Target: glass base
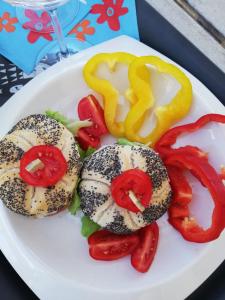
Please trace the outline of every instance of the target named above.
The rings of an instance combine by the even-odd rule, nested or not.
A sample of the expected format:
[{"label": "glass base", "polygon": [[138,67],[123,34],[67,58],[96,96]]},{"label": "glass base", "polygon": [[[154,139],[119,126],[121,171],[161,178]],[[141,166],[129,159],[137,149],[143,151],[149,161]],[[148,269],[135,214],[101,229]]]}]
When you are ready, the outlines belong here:
[{"label": "glass base", "polygon": [[[37,59],[37,64],[39,63],[46,64],[50,66],[68,57],[63,55],[62,55],[59,49],[58,43],[54,41],[54,44],[50,44],[42,50]],[[67,46],[69,51],[69,56],[73,55],[79,52],[92,46],[93,45],[86,41],[79,41],[73,38],[68,38],[68,36],[65,40]]]}]

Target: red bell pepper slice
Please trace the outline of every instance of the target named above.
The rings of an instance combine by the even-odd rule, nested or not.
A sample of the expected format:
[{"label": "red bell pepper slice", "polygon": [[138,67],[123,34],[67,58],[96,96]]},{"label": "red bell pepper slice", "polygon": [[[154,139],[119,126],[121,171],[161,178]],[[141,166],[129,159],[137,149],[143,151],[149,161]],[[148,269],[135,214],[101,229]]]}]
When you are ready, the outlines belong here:
[{"label": "red bell pepper slice", "polygon": [[[193,242],[202,243],[212,241],[219,237],[225,226],[225,189],[220,177],[211,165],[208,163],[206,159],[189,154],[179,153],[174,152],[164,161],[168,167],[168,171],[171,181],[171,185],[174,193],[172,202],[168,212],[169,214],[169,221],[171,225],[179,231],[186,240]],[[190,170],[196,178],[200,180],[203,185],[207,187],[211,195],[215,205],[212,215],[212,220],[211,225],[208,229],[204,229],[200,226],[199,226],[194,218],[190,217],[190,212],[188,206],[191,200],[191,188],[183,174],[184,170]]]},{"label": "red bell pepper slice", "polygon": [[225,185],[225,166],[221,166],[220,175],[220,177],[224,185]]},{"label": "red bell pepper slice", "polygon": [[225,115],[215,114],[207,114],[201,117],[195,122],[184,125],[178,126],[171,129],[166,132],[155,145],[155,150],[160,154],[162,158],[164,158],[171,154],[174,151],[181,152],[185,150],[189,147],[190,148],[189,150],[193,152],[193,154],[197,155],[200,157],[207,157],[207,154],[197,147],[195,147],[189,146],[181,147],[178,149],[173,149],[171,146],[175,144],[178,137],[179,136],[184,133],[191,132],[189,133],[194,132],[198,130],[207,124],[211,122],[225,123]]},{"label": "red bell pepper slice", "polygon": [[183,173],[184,172],[181,172],[180,168],[172,166],[167,166],[169,176],[170,180],[170,183],[173,188],[173,201],[176,205],[177,204],[184,206],[187,205],[191,202],[192,198],[192,189],[189,184],[186,178]]}]

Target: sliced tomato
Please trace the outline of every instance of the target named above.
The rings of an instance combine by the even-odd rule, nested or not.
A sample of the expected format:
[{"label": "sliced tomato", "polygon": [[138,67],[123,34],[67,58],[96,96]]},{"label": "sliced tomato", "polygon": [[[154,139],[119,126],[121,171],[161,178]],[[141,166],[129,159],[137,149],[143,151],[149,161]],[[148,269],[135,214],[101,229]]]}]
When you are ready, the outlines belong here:
[{"label": "sliced tomato", "polygon": [[104,112],[102,108],[97,100],[94,95],[90,95],[86,97],[82,99],[81,99],[78,105],[78,113],[80,120],[84,120],[89,119],[94,124],[86,129],[87,132],[91,135],[95,137],[99,137],[100,136],[108,133],[108,129],[107,129],[104,117]]},{"label": "sliced tomato", "polygon": [[[37,186],[46,187],[51,186],[55,184],[63,177],[67,170],[67,163],[61,151],[57,147],[49,145],[39,145],[32,147],[29,151],[25,152],[21,159],[20,164],[20,175],[23,180],[27,183],[33,186]],[[28,170],[29,165],[36,161],[41,161],[42,167],[37,167],[34,171]]]},{"label": "sliced tomato", "polygon": [[[139,212],[148,206],[150,202],[152,194],[152,185],[151,180],[149,175],[141,170],[137,169],[132,169],[126,171],[114,178],[111,184],[111,190],[112,196],[115,201],[118,205],[131,211],[136,213]],[[130,195],[130,192],[132,192],[137,201],[135,204]]]},{"label": "sliced tomato", "polygon": [[139,241],[139,238],[137,234],[125,235],[118,235],[105,230],[101,230],[94,233],[88,238],[89,248],[89,252],[91,257],[96,260],[112,261],[126,256],[132,253],[138,245]]},{"label": "sliced tomato", "polygon": [[131,263],[134,268],[138,271],[144,273],[148,271],[152,263],[157,249],[159,234],[159,229],[157,223],[153,223],[139,230],[140,237],[140,241],[139,245],[134,251],[131,256]]},{"label": "sliced tomato", "polygon": [[100,138],[98,137],[96,137],[87,132],[87,128],[82,128],[78,131],[76,139],[83,150],[87,150],[90,147],[97,149],[100,145]]},{"label": "sliced tomato", "polygon": [[100,243],[111,234],[113,234],[110,231],[106,230],[100,230],[93,233],[93,234],[88,237],[88,244],[91,245],[92,245]]}]

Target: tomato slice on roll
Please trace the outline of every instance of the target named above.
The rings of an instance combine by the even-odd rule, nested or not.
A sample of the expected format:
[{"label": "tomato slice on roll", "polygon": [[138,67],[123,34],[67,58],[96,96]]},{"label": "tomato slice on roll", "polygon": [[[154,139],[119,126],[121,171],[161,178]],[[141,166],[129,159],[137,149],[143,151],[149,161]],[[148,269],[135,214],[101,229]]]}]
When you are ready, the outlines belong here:
[{"label": "tomato slice on roll", "polygon": [[67,170],[67,163],[60,149],[54,146],[50,145],[39,145],[33,147],[26,152],[24,154],[21,159],[20,164],[20,177],[27,183],[33,186],[37,186],[46,187],[55,185],[59,180],[63,177]]},{"label": "tomato slice on roll", "polygon": [[139,169],[131,169],[126,171],[114,178],[111,184],[111,190],[112,196],[115,201],[118,205],[131,211],[136,213],[142,211],[147,207],[148,207],[151,199],[152,193],[152,185],[150,177],[148,174]]}]

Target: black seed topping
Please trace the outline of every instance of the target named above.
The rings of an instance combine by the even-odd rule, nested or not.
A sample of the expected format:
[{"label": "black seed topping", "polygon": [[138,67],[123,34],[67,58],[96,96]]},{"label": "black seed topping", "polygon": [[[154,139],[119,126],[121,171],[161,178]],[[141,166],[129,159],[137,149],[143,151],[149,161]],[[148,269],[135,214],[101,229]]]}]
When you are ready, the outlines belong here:
[{"label": "black seed topping", "polygon": [[55,190],[54,188],[56,187],[51,187],[51,189],[47,189],[45,193],[46,202],[48,207],[48,214],[50,214],[58,211],[67,206],[71,202],[72,198],[72,194],[64,190],[63,188],[59,190]]},{"label": "black seed topping", "polygon": [[115,233],[120,234],[128,234],[132,232],[129,228],[125,225],[123,216],[121,216],[117,211],[117,213],[114,218],[114,221],[106,226],[105,229],[106,229]]},{"label": "black seed topping", "polygon": [[8,164],[13,163],[19,161],[24,153],[24,151],[20,148],[16,146],[13,142],[7,140],[7,138],[5,138],[0,141],[0,170],[1,168],[1,164]]},{"label": "black seed topping", "polygon": [[24,204],[26,191],[26,185],[20,178],[14,177],[15,178],[10,178],[10,180],[6,180],[1,186],[0,191],[0,198],[7,207],[11,210],[24,215],[29,215],[29,211],[28,213],[24,208]]},{"label": "black seed topping", "polygon": [[77,169],[77,173],[79,173],[81,166],[81,162],[80,157],[77,146],[75,142],[75,140],[72,144],[71,148],[71,153],[69,155],[69,159],[67,163],[68,165],[68,173],[71,175],[75,174],[74,173],[74,169]]},{"label": "black seed topping", "polygon": [[143,211],[143,217],[145,221],[149,224],[158,219],[167,211],[169,204],[172,198],[172,192],[170,191],[167,197],[162,203],[161,205],[151,205]]},{"label": "black seed topping", "polygon": [[109,198],[109,194],[103,194],[96,192],[94,187],[92,186],[90,186],[90,190],[88,190],[82,187],[82,184],[80,184],[79,187],[79,194],[81,202],[81,208],[85,215],[89,216],[90,217],[97,211],[98,207],[105,203],[108,199]]},{"label": "black seed topping", "polygon": [[153,190],[159,188],[164,180],[168,180],[168,176],[167,171],[161,159],[155,151],[149,148],[145,147],[132,146],[132,150],[135,152],[140,152],[141,156],[145,158],[147,166],[147,172],[151,178],[153,186]]},{"label": "black seed topping", "polygon": [[30,130],[38,134],[43,140],[43,144],[56,145],[58,142],[61,136],[64,129],[64,128],[65,127],[55,120],[50,118],[47,116],[43,114],[34,114],[36,115],[31,115],[20,120],[9,132],[10,133],[11,133],[16,130]]},{"label": "black seed topping", "polygon": [[92,171],[101,175],[111,182],[112,179],[121,173],[121,165],[118,154],[120,154],[119,153],[116,146],[115,145],[111,145],[106,147],[105,147],[96,152],[87,159],[84,162],[83,166],[83,170],[87,171]]}]

